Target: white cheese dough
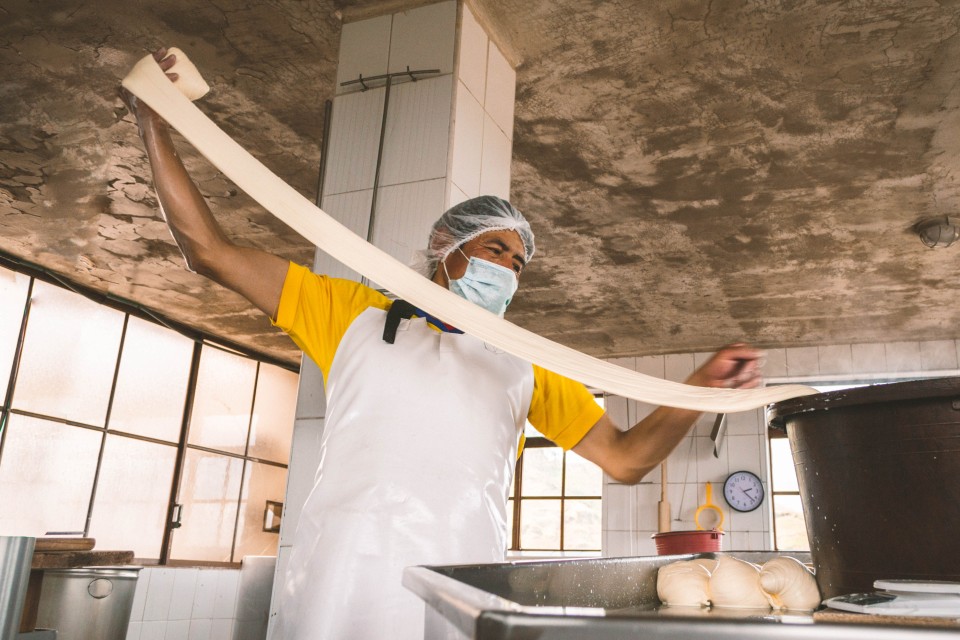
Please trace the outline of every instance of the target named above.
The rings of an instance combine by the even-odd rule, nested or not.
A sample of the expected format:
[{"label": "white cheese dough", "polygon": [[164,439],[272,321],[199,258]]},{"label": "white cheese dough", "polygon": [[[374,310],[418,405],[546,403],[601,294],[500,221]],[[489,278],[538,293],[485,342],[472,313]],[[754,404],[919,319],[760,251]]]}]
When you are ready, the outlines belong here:
[{"label": "white cheese dough", "polygon": [[198,100],[209,92],[210,88],[196,67],[179,48],[171,47],[167,53],[175,56],[175,63],[166,73],[178,73],[178,78],[174,82],[175,87],[186,97],[191,101]]},{"label": "white cheese dough", "polygon": [[672,606],[693,607],[706,607],[710,605],[710,595],[709,591],[710,573],[698,560],[674,562],[659,568],[657,578],[657,594],[662,603]]},{"label": "white cheese dough", "polygon": [[[334,258],[400,297],[461,330],[524,360],[609,393],[653,404],[718,413],[745,411],[790,398],[817,393],[814,389],[799,384],[744,390],[709,388],[692,386],[644,375],[592,357],[523,329],[473,304],[429,280],[351,231],[324,212],[271,172],[207,118],[166,76],[152,56],[148,55],[139,61],[121,83],[124,87],[151,107],[239,187],[282,221]],[[181,86],[195,85],[196,79],[186,56],[178,50],[177,72],[184,76]]]},{"label": "white cheese dough", "polygon": [[710,596],[713,607],[733,608],[769,609],[771,605],[768,597],[761,588],[759,580],[760,571],[758,566],[742,560],[728,556],[720,556],[716,569],[711,573],[710,584]]},{"label": "white cheese dough", "polygon": [[770,599],[772,606],[777,609],[783,609],[803,611],[812,611],[819,606],[821,599],[817,583],[814,575],[805,565],[795,558],[784,556],[769,560],[762,566],[759,578],[760,586]]}]

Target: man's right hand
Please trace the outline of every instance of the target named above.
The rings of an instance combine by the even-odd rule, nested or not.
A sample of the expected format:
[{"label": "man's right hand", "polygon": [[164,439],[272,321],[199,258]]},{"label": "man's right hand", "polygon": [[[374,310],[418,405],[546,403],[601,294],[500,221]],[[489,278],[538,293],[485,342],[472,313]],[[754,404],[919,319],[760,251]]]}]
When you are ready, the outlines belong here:
[{"label": "man's right hand", "polygon": [[[137,120],[139,128],[140,137],[143,138],[149,125],[156,124],[166,125],[157,113],[125,88],[121,86],[119,90],[120,97],[129,110]],[[163,47],[151,53],[154,59],[172,83],[178,79],[178,74],[169,72],[176,62],[176,56],[168,53],[167,48]]]}]

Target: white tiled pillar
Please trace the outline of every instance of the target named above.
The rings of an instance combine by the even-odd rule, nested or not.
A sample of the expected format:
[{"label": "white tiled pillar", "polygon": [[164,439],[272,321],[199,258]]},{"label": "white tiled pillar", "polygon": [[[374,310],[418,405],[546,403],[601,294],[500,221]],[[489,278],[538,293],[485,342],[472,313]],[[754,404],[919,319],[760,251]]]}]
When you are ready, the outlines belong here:
[{"label": "white tiled pillar", "polygon": [[[401,262],[409,263],[416,251],[425,247],[431,225],[447,208],[468,198],[486,194],[509,198],[515,71],[463,0],[450,0],[343,25],[336,91],[333,106],[321,206],[327,213]],[[322,374],[312,362],[304,358],[301,379],[270,616],[269,636],[276,613],[276,605],[302,506],[314,482],[319,460],[325,410]],[[318,250],[313,271],[359,281],[360,275]],[[385,80],[368,80],[386,74],[402,74],[408,70],[438,69],[438,73],[421,76],[415,81],[403,75],[392,77],[385,126],[383,118]],[[376,195],[375,222],[370,230],[371,209]],[[359,83],[342,85],[363,76],[366,89]]]},{"label": "white tiled pillar", "polygon": [[[334,100],[322,208],[364,238],[368,235],[386,90],[384,80],[368,79],[396,73],[391,82],[377,192],[377,205],[371,239],[373,243],[405,264],[425,245],[431,225],[447,207],[480,194],[509,198],[515,87],[515,71],[464,1],[451,0],[343,25],[336,93]],[[357,279],[358,275],[322,253],[315,264],[318,272]],[[406,71],[437,69],[438,73],[421,76],[415,81],[402,74]],[[364,83],[342,84],[365,78]]]}]

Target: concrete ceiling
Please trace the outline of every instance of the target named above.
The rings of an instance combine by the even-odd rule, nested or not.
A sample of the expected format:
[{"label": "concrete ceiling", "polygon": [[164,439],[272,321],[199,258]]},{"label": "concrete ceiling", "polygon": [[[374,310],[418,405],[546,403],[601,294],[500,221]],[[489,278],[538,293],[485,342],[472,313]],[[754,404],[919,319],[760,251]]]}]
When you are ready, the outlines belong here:
[{"label": "concrete ceiling", "polygon": [[[956,214],[960,198],[960,3],[892,0],[864,2],[612,2],[475,0],[474,4],[518,63],[512,199],[533,223],[540,247],[507,318],[565,344],[601,357],[709,350],[736,339],[768,347],[960,338],[960,246],[930,251],[906,230],[921,217]],[[166,43],[186,49],[215,89],[202,105],[217,123],[304,195],[315,196],[321,144],[323,101],[332,95],[341,21],[395,3],[281,0],[254,3],[3,0],[0,9],[0,251],[44,267],[51,272],[284,360],[297,361],[295,347],[241,298],[186,271],[158,213],[136,128],[116,97],[117,80],[146,52]],[[231,237],[307,264],[313,255],[308,243],[264,212],[185,146],[183,155]]]}]

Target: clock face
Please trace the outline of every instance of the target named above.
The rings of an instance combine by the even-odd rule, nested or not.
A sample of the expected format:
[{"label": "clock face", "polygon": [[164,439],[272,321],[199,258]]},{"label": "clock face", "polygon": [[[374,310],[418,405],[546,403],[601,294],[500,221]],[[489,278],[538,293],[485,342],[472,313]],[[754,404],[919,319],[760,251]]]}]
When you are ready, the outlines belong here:
[{"label": "clock face", "polygon": [[738,471],[728,476],[724,484],[723,492],[726,502],[734,509],[741,512],[747,512],[755,510],[762,503],[764,496],[764,490],[760,478],[749,471]]}]

